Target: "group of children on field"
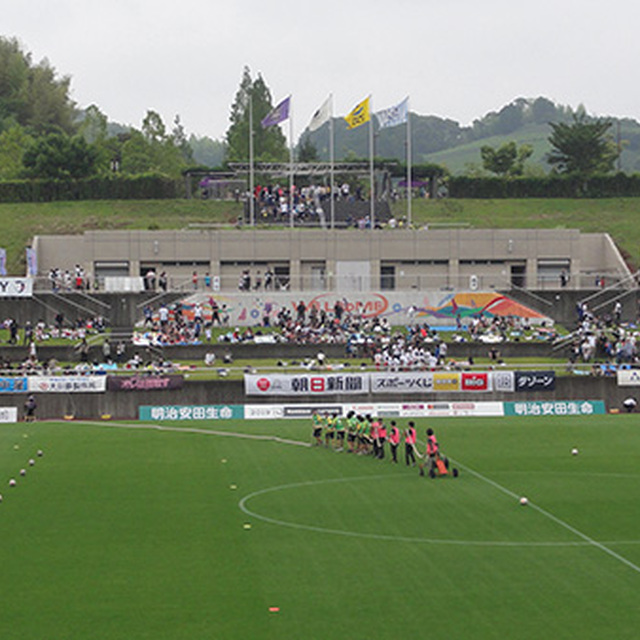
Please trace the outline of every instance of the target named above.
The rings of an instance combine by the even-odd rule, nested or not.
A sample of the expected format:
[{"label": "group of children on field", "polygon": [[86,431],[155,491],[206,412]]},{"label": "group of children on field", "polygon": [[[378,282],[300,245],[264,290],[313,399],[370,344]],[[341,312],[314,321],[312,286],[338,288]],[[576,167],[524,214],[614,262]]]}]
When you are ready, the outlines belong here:
[{"label": "group of children on field", "polygon": [[417,434],[414,421],[409,421],[402,433],[395,420],[391,420],[387,426],[382,417],[362,416],[350,410],[345,417],[336,413],[313,411],[312,416],[312,432],[316,446],[324,446],[338,452],[345,451],[352,454],[369,455],[381,460],[385,459],[385,448],[388,442],[392,462],[398,464],[398,447],[404,441],[404,457],[406,466],[416,466],[416,456],[421,460],[419,464],[421,476],[425,474],[425,467],[431,478],[435,476],[436,462],[440,457],[439,445],[432,428],[428,428],[425,454],[420,454],[416,448]]}]

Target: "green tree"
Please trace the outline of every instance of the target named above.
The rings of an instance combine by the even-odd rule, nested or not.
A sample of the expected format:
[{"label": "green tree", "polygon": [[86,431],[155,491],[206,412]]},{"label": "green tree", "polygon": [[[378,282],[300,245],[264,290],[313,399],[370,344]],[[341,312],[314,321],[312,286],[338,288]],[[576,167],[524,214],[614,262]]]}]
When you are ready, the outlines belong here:
[{"label": "green tree", "polygon": [[289,158],[285,136],[277,125],[265,129],[261,127],[260,122],[273,108],[272,98],[269,90],[261,75],[252,80],[249,68],[245,66],[239,89],[232,105],[230,118],[231,124],[226,133],[226,160],[234,162],[247,162],[249,158],[249,148],[250,112],[252,112],[252,123],[254,146],[254,161],[285,161]]},{"label": "green tree", "polygon": [[142,123],[142,131],[133,130],[127,136],[121,148],[121,171],[128,174],[151,173],[161,173],[173,177],[179,177],[183,169],[187,166],[181,150],[174,142],[174,138],[166,133],[166,128],[161,117],[157,112],[149,110]]},{"label": "green tree", "polygon": [[502,145],[496,149],[487,145],[481,147],[481,155],[484,169],[491,172],[504,177],[522,175],[524,168],[524,164],[528,158],[532,155],[533,151],[531,146],[524,144],[518,148],[515,142],[511,141]]},{"label": "green tree", "polygon": [[550,123],[552,132],[548,139],[553,148],[547,157],[547,161],[560,173],[577,175],[585,177],[596,174],[605,174],[611,172],[614,168],[619,151],[609,132],[613,122],[602,119],[590,119],[583,109],[574,114],[571,122]]},{"label": "green tree", "polygon": [[319,156],[318,151],[316,147],[309,136],[305,136],[300,143],[298,150],[298,160],[301,162],[316,162],[319,160]]},{"label": "green tree", "polygon": [[23,157],[25,149],[33,142],[33,138],[29,136],[25,129],[16,124],[0,134],[0,180],[14,180],[20,178],[24,170]]},{"label": "green tree", "polygon": [[174,121],[174,126],[171,133],[171,142],[180,152],[185,163],[189,164],[193,163],[193,152],[187,138],[185,130],[179,115],[176,115]]},{"label": "green tree", "polygon": [[28,176],[34,178],[58,178],[63,179],[87,177],[96,173],[97,150],[88,144],[82,136],[71,137],[61,132],[55,132],[40,137],[33,141],[26,149],[23,156],[23,163]]},{"label": "green tree", "polygon": [[78,131],[85,139],[90,144],[105,140],[108,135],[108,117],[101,111],[97,105],[93,104],[86,108],[81,115],[81,122]]},{"label": "green tree", "polygon": [[14,124],[32,128],[37,131],[50,131],[56,128],[70,134],[75,132],[76,105],[69,97],[70,78],[66,76],[62,78],[58,77],[55,70],[46,59],[37,64],[33,64],[31,54],[24,52],[18,40],[0,37],[0,130],[8,128]]},{"label": "green tree", "polygon": [[213,168],[221,166],[225,155],[224,144],[221,140],[214,140],[206,136],[200,138],[191,133],[188,141],[191,148],[194,160],[196,164]]}]

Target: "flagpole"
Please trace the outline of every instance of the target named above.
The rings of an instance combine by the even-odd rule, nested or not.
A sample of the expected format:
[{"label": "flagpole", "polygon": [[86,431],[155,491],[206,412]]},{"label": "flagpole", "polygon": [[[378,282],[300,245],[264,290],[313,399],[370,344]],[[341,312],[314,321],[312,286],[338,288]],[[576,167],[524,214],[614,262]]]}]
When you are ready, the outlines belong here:
[{"label": "flagpole", "polygon": [[290,223],[290,227],[294,227],[294,209],[293,205],[294,201],[294,196],[293,192],[294,188],[294,159],[293,136],[293,102],[290,96],[289,103],[289,117],[290,153],[290,169],[289,192],[289,203]]},{"label": "flagpole", "polygon": [[370,165],[370,207],[371,229],[375,229],[375,190],[374,177],[373,146],[374,142],[373,131],[373,117],[371,117],[373,111],[372,106],[372,99],[370,95],[369,100],[369,137]]},{"label": "flagpole", "polygon": [[250,225],[255,227],[255,214],[254,191],[254,155],[253,124],[253,112],[252,101],[253,85],[249,95],[249,147],[250,165],[249,169],[250,179],[250,192],[249,196],[250,208]]},{"label": "flagpole", "polygon": [[330,157],[330,204],[331,226],[332,231],[335,227],[335,208],[334,185],[334,133],[333,110],[333,95],[330,93],[330,116],[329,125],[330,123],[329,131],[330,139],[329,143]]},{"label": "flagpole", "polygon": [[410,114],[410,105],[409,98],[407,98],[407,126],[406,130],[407,136],[407,186],[408,190],[407,213],[408,226],[411,227],[412,223],[412,156]]}]

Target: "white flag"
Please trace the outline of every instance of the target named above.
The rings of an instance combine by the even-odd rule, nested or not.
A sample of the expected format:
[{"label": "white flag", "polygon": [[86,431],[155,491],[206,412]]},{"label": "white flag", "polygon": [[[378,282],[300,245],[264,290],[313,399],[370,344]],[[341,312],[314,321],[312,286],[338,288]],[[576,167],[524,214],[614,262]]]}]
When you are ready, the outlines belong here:
[{"label": "white flag", "polygon": [[331,114],[331,96],[329,96],[317,111],[313,115],[311,120],[308,126],[309,131],[312,132],[320,128],[325,122],[329,121]]},{"label": "white flag", "polygon": [[400,103],[376,113],[380,128],[384,128],[393,127],[407,122],[408,116],[408,97]]}]

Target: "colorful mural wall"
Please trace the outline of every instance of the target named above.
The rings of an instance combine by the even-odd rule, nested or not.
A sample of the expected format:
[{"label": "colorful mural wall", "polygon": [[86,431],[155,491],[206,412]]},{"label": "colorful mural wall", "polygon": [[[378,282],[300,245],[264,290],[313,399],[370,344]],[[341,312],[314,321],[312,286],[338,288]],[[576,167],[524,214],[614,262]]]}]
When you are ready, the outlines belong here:
[{"label": "colorful mural wall", "polygon": [[237,326],[253,326],[272,322],[283,307],[290,309],[295,318],[297,307],[302,303],[307,311],[313,307],[319,311],[323,310],[327,313],[333,313],[338,304],[348,313],[358,314],[365,318],[386,317],[391,325],[411,323],[426,323],[435,326],[454,326],[458,324],[468,325],[474,317],[514,317],[533,325],[554,325],[551,318],[504,295],[494,292],[463,292],[442,294],[442,292],[373,292],[344,296],[334,293],[312,294],[296,294],[277,292],[264,292],[252,294],[224,294],[203,292],[192,295],[182,301],[184,316],[192,319],[196,305],[200,305],[203,319],[209,321],[216,306],[222,323]]}]

